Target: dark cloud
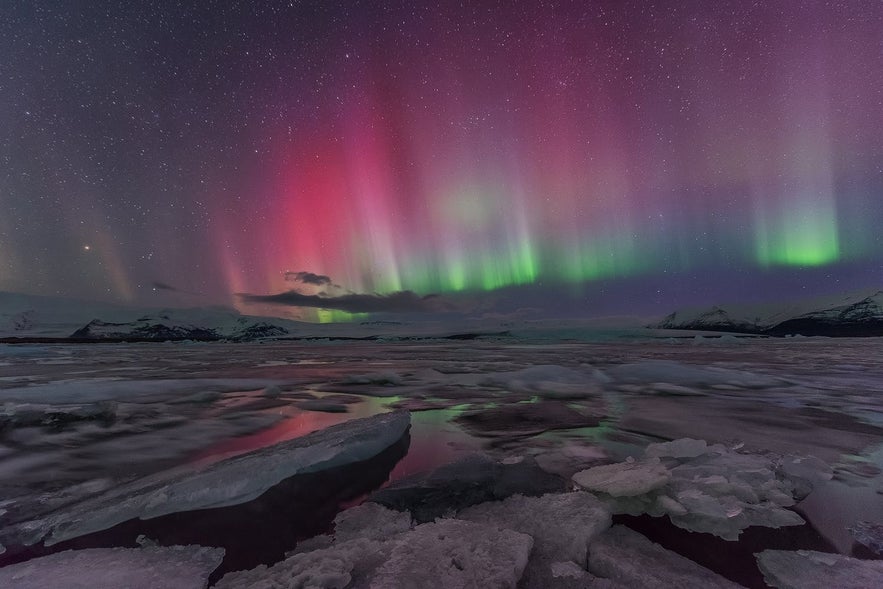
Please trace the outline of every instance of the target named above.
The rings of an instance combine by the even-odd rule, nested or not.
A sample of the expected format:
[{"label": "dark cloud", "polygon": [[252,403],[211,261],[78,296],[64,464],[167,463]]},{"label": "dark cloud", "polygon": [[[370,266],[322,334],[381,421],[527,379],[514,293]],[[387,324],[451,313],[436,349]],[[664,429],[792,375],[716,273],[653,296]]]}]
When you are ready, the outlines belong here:
[{"label": "dark cloud", "polygon": [[331,277],[324,275],[319,275],[311,272],[303,271],[296,272],[290,271],[285,273],[285,280],[318,286],[332,285]]},{"label": "dark cloud", "polygon": [[174,292],[179,292],[179,290],[173,286],[163,282],[157,281],[152,281],[152,288],[156,290],[164,290]]},{"label": "dark cloud", "polygon": [[420,296],[411,291],[401,291],[385,295],[375,294],[346,294],[338,296],[316,295],[306,295],[293,290],[273,295],[259,295],[243,293],[237,295],[243,302],[255,304],[272,304],[299,307],[309,307],[340,310],[351,313],[414,313],[443,312],[455,310],[452,305],[436,295]]}]

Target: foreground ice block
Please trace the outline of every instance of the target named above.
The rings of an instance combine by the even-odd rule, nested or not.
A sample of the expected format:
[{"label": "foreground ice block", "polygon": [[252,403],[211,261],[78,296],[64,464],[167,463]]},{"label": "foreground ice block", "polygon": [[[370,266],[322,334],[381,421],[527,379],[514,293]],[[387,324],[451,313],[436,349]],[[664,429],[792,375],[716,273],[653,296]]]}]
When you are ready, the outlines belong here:
[{"label": "foreground ice block", "polygon": [[636,532],[624,526],[617,525],[600,535],[589,547],[588,570],[593,574],[616,581],[627,587],[697,589],[738,589],[742,587],[692,561],[662,547]]},{"label": "foreground ice block", "polygon": [[759,567],[767,583],[779,589],[866,589],[883,587],[883,561],[857,559],[837,554],[805,550],[794,551],[766,550],[756,555]]},{"label": "foreground ice block", "polygon": [[46,589],[60,587],[69,589],[205,589],[210,573],[223,561],[224,549],[191,546],[128,548],[110,548],[75,550],[66,551],[0,568],[0,587],[20,589]]},{"label": "foreground ice block", "polygon": [[671,472],[657,458],[644,461],[631,461],[594,467],[573,475],[573,480],[581,487],[588,490],[602,492],[614,497],[629,497],[643,495],[665,485],[671,478]]},{"label": "foreground ice block", "polygon": [[465,509],[458,514],[457,518],[490,525],[496,525],[532,536],[534,545],[523,579],[519,585],[522,589],[543,588],[560,584],[561,570],[569,562],[581,570],[585,567],[588,544],[611,525],[611,515],[609,509],[593,495],[583,492],[558,493],[536,497],[513,496],[503,501],[488,502]]},{"label": "foreground ice block", "polygon": [[[338,524],[346,522],[346,534],[336,538],[330,546],[307,552],[297,553],[270,567],[263,565],[251,570],[229,573],[216,585],[214,589],[263,589],[289,587],[323,589],[458,589],[492,587],[502,589],[515,588],[527,562],[533,541],[529,536],[492,525],[484,525],[460,520],[448,519],[418,526],[412,530],[394,533],[403,521],[398,513],[371,507],[337,520]],[[370,528],[373,523],[386,531],[380,537]],[[368,528],[348,527],[358,523],[367,524]]]},{"label": "foreground ice block", "polygon": [[451,519],[419,526],[404,536],[392,551],[390,559],[379,568],[370,585],[371,589],[460,589],[490,587],[502,589],[515,588],[527,563],[533,542],[527,535],[494,526]]},{"label": "foreground ice block", "polygon": [[148,519],[178,512],[235,505],[255,499],[272,486],[294,475],[315,472],[372,458],[401,439],[410,427],[410,415],[406,412],[395,412],[346,422],[291,440],[215,463],[203,468],[185,467],[159,473],[110,490],[94,498],[55,512],[40,520],[21,523],[11,530],[2,530],[2,539],[12,538],[20,544],[33,544],[44,537],[47,545],[108,528],[134,518]]}]

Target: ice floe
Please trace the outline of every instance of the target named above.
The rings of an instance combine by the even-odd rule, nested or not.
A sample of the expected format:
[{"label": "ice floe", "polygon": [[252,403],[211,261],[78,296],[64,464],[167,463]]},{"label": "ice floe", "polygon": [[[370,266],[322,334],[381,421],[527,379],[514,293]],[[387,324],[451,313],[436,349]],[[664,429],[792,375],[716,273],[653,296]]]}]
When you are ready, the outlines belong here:
[{"label": "ice floe", "polygon": [[837,554],[805,550],[792,551],[774,550],[765,550],[756,555],[758,565],[767,583],[778,589],[870,589],[883,586],[883,561],[862,560]]},{"label": "ice floe", "polygon": [[61,509],[37,520],[24,522],[0,531],[0,539],[11,537],[23,544],[31,544],[44,538],[47,545],[103,529],[133,518],[148,519],[176,512],[233,505],[251,500],[282,480],[297,474],[309,473],[371,458],[396,442],[409,430],[410,416],[405,412],[395,412],[347,422],[297,438],[199,468],[194,466],[180,467],[122,485],[71,507]]},{"label": "ice floe", "polygon": [[624,526],[618,525],[611,528],[593,541],[589,547],[588,569],[590,573],[615,581],[626,587],[642,587],[651,588],[676,587],[680,589],[738,589],[740,586],[688,559],[666,549]]},{"label": "ice floe", "polygon": [[221,562],[224,555],[224,549],[198,546],[172,546],[166,547],[118,548],[102,548],[65,551],[0,568],[0,587],[12,589],[44,589],[58,587],[66,589],[196,589],[203,589],[207,586],[209,575]]}]

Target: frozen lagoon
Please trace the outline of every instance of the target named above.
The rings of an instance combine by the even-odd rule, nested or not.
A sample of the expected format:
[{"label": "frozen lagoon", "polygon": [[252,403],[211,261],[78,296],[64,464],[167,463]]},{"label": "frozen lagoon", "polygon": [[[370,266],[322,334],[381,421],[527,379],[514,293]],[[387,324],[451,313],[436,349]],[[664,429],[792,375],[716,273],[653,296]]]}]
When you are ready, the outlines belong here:
[{"label": "frozen lagoon", "polygon": [[[267,342],[259,344],[160,344],[20,345],[0,347],[0,542],[5,546],[4,565],[69,548],[136,546],[140,534],[163,545],[184,544],[223,547],[227,552],[212,581],[230,571],[279,562],[331,529],[336,513],[368,499],[413,513],[416,524],[516,494],[570,493],[581,480],[619,523],[739,584],[765,586],[752,554],[767,550],[813,550],[870,559],[881,540],[852,532],[883,522],[883,478],[880,474],[883,436],[881,342],[877,339],[611,339],[601,342],[522,337],[498,337],[472,340]],[[89,502],[173,473],[199,470],[354,419],[381,414],[394,409],[410,410],[410,431],[350,465],[268,481],[259,494],[232,505],[193,505],[168,499],[159,511],[135,514],[149,519],[87,521],[83,534],[54,538],[40,522],[89,512]],[[616,583],[609,548],[593,572],[589,537],[589,560],[575,565],[588,576],[555,562],[559,586],[598,586],[603,580]],[[596,484],[610,463],[617,472],[637,471],[637,486],[622,488]],[[675,449],[645,451],[649,445],[685,438]],[[616,550],[643,545],[619,534]],[[523,580],[545,576],[528,562]],[[535,535],[531,554],[545,554]],[[517,563],[522,555],[499,556]],[[254,479],[263,472],[255,462]]]}]

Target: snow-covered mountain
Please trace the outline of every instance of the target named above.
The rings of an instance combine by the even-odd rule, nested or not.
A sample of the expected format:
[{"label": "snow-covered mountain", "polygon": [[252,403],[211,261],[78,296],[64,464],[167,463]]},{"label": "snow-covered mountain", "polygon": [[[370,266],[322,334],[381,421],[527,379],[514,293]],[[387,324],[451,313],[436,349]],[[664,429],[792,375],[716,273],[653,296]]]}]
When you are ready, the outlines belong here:
[{"label": "snow-covered mountain", "polygon": [[750,333],[772,335],[842,336],[883,336],[883,290],[875,290],[787,304],[715,306],[709,309],[677,311],[667,316],[660,322],[649,327],[663,329],[675,329]]},{"label": "snow-covered mountain", "polygon": [[298,332],[304,324],[282,318],[246,316],[231,308],[221,307],[207,307],[176,309],[152,309],[97,302],[0,292],[0,337],[35,338],[72,338],[90,340],[158,341],[188,339],[206,341],[224,340],[247,341],[270,337],[279,337]]}]

